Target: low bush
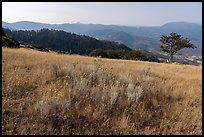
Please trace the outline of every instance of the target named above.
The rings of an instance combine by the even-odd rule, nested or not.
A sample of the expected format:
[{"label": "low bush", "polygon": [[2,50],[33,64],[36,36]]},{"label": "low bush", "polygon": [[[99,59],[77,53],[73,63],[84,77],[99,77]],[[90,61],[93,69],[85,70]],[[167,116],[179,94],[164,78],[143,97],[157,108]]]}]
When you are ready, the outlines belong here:
[{"label": "low bush", "polygon": [[120,59],[135,60],[145,61],[154,62],[159,62],[159,61],[156,57],[152,56],[147,56],[144,54],[139,50],[126,51],[118,50],[109,50],[95,49],[97,50],[93,50],[89,55],[91,56],[98,57],[107,58]]}]

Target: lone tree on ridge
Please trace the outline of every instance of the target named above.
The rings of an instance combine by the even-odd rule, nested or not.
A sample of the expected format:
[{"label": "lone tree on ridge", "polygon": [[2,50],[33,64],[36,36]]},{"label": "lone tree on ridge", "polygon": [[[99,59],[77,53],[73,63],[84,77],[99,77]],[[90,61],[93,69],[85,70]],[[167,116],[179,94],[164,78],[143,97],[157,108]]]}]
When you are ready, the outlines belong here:
[{"label": "lone tree on ridge", "polygon": [[169,53],[170,57],[169,58],[169,62],[170,64],[173,60],[173,55],[177,53],[177,51],[178,51],[184,48],[193,48],[193,49],[197,47],[195,46],[191,43],[190,44],[190,40],[186,38],[180,37],[182,36],[176,33],[177,32],[173,32],[169,34],[171,35],[169,36],[162,35],[160,38],[160,42],[162,43],[160,47],[160,50],[165,52]]}]

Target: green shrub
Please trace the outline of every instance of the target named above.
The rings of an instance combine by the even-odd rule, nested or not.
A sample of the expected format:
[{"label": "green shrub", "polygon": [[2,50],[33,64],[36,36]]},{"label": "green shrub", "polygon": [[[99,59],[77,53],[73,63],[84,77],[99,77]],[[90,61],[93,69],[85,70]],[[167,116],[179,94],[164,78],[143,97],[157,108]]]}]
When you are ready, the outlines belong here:
[{"label": "green shrub", "polygon": [[100,49],[96,49],[92,51],[91,50],[90,56],[99,57],[107,58],[120,59],[136,60],[144,61],[155,62],[159,62],[159,61],[156,57],[152,56],[146,56],[146,55],[141,52],[143,51],[137,50],[128,51],[118,50],[106,50]]},{"label": "green shrub", "polygon": [[92,51],[91,51],[89,55],[91,56],[98,57],[100,56],[104,58],[107,58],[108,56],[106,51],[101,49],[96,49]]},{"label": "green shrub", "polygon": [[126,53],[123,57],[124,59],[137,60],[146,60],[146,58],[144,54],[140,51],[132,50],[134,51],[126,52]]},{"label": "green shrub", "polygon": [[108,50],[106,51],[107,53],[108,58],[118,59],[122,59],[125,53],[125,51],[119,50]]}]

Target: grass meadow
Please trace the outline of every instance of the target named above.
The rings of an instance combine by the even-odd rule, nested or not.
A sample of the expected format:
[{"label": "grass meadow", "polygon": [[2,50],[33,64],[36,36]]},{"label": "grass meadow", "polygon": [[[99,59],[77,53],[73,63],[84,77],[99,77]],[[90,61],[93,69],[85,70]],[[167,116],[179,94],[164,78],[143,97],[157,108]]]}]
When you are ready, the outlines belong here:
[{"label": "grass meadow", "polygon": [[138,135],[148,135],[195,134],[202,135],[202,66],[183,65],[124,60],[97,58],[75,55],[69,55],[53,53],[48,53],[22,48],[18,49],[2,48],[2,134],[7,135],[98,135],[121,135],[125,134]]}]

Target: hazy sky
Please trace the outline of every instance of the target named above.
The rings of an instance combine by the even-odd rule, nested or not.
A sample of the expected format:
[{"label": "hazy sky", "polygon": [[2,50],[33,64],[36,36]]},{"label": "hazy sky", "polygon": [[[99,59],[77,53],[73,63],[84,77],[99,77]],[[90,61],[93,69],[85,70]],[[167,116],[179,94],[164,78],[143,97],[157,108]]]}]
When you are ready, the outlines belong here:
[{"label": "hazy sky", "polygon": [[162,25],[168,22],[187,22],[202,23],[202,2],[125,2],[64,2],[2,2],[2,20],[7,22],[28,21],[33,21],[38,22],[55,24],[68,23],[74,23],[78,22],[85,23],[111,24],[120,25],[130,25],[134,26],[138,25],[145,26],[157,26]]}]

